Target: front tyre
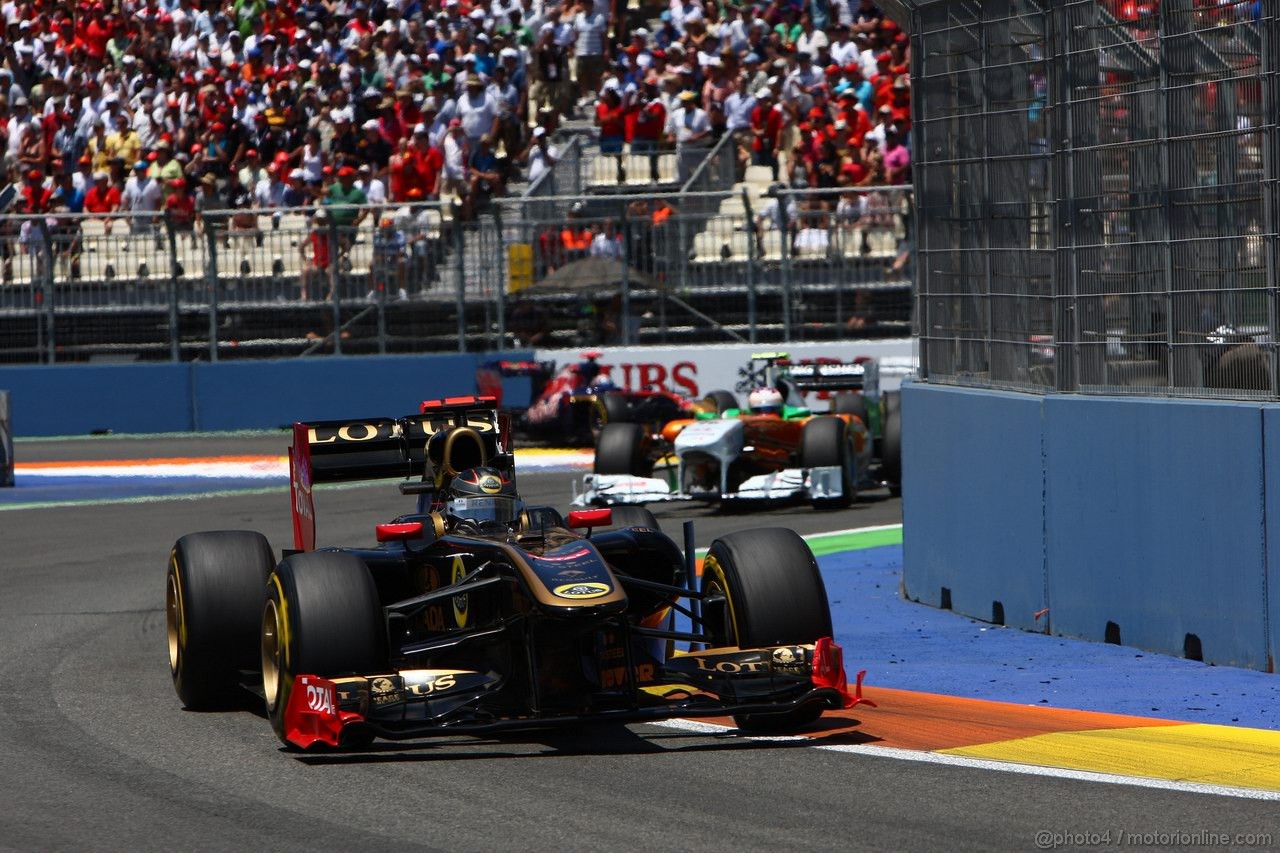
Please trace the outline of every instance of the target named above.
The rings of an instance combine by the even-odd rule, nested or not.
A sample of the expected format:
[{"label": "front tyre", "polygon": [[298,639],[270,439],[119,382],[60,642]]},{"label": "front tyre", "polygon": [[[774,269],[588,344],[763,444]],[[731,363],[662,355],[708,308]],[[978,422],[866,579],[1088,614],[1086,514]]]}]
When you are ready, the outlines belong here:
[{"label": "front tyre", "polygon": [[814,509],[827,509],[847,507],[853,502],[855,496],[856,478],[854,470],[856,457],[849,428],[842,418],[831,416],[813,417],[804,424],[801,439],[801,467],[808,469],[818,467],[839,467],[841,471],[841,498],[813,499]]},{"label": "front tyre", "polygon": [[605,475],[629,475],[645,477],[652,475],[653,466],[648,457],[649,434],[643,425],[632,423],[607,423],[601,430],[595,453],[593,473]]},{"label": "front tyre", "polygon": [[264,586],[275,562],[272,550],[264,535],[249,531],[215,531],[185,535],[172,548],[166,579],[166,615],[169,663],[174,687],[184,706],[195,711],[234,705],[241,696],[238,688],[242,671],[257,668],[258,624],[264,596]]},{"label": "front tyre", "polygon": [[620,505],[612,508],[612,523],[608,529],[622,529],[634,527],[642,527],[660,531],[659,522],[652,512],[644,507],[629,505]]},{"label": "front tyre", "polygon": [[[831,617],[825,587],[815,559],[807,544],[793,530],[778,528],[765,528],[732,533],[714,541],[704,561],[702,579],[704,621],[714,646],[738,646],[743,648],[814,643],[820,638],[832,636]],[[735,715],[736,724],[745,731],[774,732],[803,728],[820,718],[823,709],[816,704],[783,713]]]},{"label": "front tyre", "polygon": [[326,678],[344,675],[376,672],[387,668],[386,637],[380,601],[370,573],[362,560],[345,552],[296,553],[280,563],[267,581],[267,602],[261,614],[260,653],[267,710],[275,733],[287,745],[284,714],[296,675],[311,674]]},{"label": "front tyre", "polygon": [[601,393],[592,404],[591,427],[593,440],[598,441],[601,432],[605,425],[612,423],[626,423],[634,420],[631,406],[628,401],[623,395],[615,393]]},{"label": "front tyre", "polygon": [[722,389],[717,389],[709,392],[704,398],[704,402],[713,408],[717,415],[721,415],[727,411],[740,408],[738,402],[733,393]]}]

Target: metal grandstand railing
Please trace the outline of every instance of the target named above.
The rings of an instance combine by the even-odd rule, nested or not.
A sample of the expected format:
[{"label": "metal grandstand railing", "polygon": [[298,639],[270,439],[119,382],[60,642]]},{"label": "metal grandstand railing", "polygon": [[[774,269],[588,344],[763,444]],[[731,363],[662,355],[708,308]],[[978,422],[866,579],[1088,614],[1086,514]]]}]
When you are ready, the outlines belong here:
[{"label": "metal grandstand railing", "polygon": [[936,381],[1044,391],[1275,399],[1277,359],[1277,172],[1280,59],[1280,3],[1169,1],[1135,4],[1109,0],[986,0],[982,2],[939,2],[912,4],[914,144],[920,227],[917,303],[922,375]]},{"label": "metal grandstand railing", "polygon": [[[51,215],[0,218],[0,254],[7,277],[0,287],[0,363],[45,363],[93,360],[210,360],[266,356],[492,350],[522,345],[815,340],[903,334],[908,328],[910,195],[904,187],[870,188],[845,194],[790,192],[778,215],[766,211],[757,186],[745,182],[739,192],[499,198],[475,221],[460,222],[449,203],[359,208],[315,220],[311,210],[205,212],[195,228],[183,229],[165,217]],[[630,260],[584,276],[575,262],[591,256]]]}]

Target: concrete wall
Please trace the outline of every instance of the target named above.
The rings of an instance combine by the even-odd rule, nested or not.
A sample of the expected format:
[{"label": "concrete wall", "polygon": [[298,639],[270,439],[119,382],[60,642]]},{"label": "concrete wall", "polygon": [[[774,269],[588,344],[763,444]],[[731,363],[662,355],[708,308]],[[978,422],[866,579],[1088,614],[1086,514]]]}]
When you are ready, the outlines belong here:
[{"label": "concrete wall", "polygon": [[1277,630],[1269,625],[1269,615],[1280,611],[1280,506],[1268,508],[1280,495],[1280,465],[1266,466],[1280,448],[1280,406],[1229,402],[1005,394],[913,383],[904,388],[904,593],[911,599],[938,606],[942,587],[950,589],[952,609],[978,619],[992,620],[992,601],[1002,602],[1006,625],[1080,638],[1110,641],[1175,655],[1202,655],[1206,662],[1270,670],[1277,653]]},{"label": "concrete wall", "polygon": [[[276,428],[299,420],[330,419],[371,414],[395,416],[412,412],[423,399],[475,393],[475,369],[485,355],[447,354],[437,355],[348,357],[172,364],[121,364],[0,367],[0,386],[10,391],[13,430],[16,437],[83,435],[99,429],[122,433],[144,433]],[[530,358],[530,352],[508,354],[513,358]]]}]

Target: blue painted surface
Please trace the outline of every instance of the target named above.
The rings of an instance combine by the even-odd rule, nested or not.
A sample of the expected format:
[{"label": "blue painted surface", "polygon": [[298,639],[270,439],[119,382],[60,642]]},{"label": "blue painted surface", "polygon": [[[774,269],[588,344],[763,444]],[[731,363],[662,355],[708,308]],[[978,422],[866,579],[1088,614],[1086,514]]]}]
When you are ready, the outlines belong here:
[{"label": "blue painted surface", "polygon": [[[299,420],[372,415],[399,415],[412,412],[423,399],[474,394],[476,361],[488,355],[440,354],[413,356],[359,356],[173,364],[121,364],[0,367],[0,386],[10,390],[15,437],[78,435],[101,429],[121,433],[147,433],[272,428]],[[531,352],[512,352],[511,359],[531,359]]]},{"label": "blue painted surface", "polygon": [[192,430],[189,366],[181,364],[103,364],[96,365],[0,366],[0,386],[10,390],[11,418],[15,437],[85,434],[102,428],[118,432],[179,432]]},{"label": "blue painted surface", "polygon": [[1198,636],[1206,659],[1216,663],[1266,669],[1266,652],[1261,411],[1257,405],[1152,399],[1095,399],[1065,396],[1044,398],[1049,614],[1053,633],[1102,641],[1108,620],[1118,625],[1123,644],[1181,655],[1187,634]]},{"label": "blue painted surface", "polygon": [[1003,604],[1005,624],[1027,630],[1044,630],[1034,615],[1045,607],[1044,588],[1043,498],[1040,397],[1019,394],[1005,394],[904,383],[902,391],[903,457],[903,512],[906,556],[905,592],[911,599],[938,606],[943,586],[949,589],[954,610],[991,620],[995,600]]},{"label": "blue painted surface", "polygon": [[1267,544],[1266,571],[1267,581],[1269,634],[1267,651],[1269,658],[1269,671],[1275,672],[1280,660],[1280,407],[1265,407],[1262,414],[1263,432],[1263,450],[1265,501],[1265,519],[1264,532]]},{"label": "blue painted surface", "polygon": [[865,667],[869,687],[881,686],[1048,707],[1069,708],[1208,723],[1280,729],[1280,677],[1252,670],[1213,666],[1124,647],[999,628],[952,613],[902,601],[897,594],[902,574],[902,551],[897,545],[819,557],[832,609],[836,639],[844,648],[846,667],[852,673]]},{"label": "blue painted surface", "polygon": [[268,479],[249,478],[133,477],[25,476],[18,472],[14,488],[0,490],[0,507],[47,503],[65,503],[91,500],[98,503],[120,500],[153,497],[202,497],[214,492],[253,491],[271,487],[286,488],[289,482],[286,477]]}]

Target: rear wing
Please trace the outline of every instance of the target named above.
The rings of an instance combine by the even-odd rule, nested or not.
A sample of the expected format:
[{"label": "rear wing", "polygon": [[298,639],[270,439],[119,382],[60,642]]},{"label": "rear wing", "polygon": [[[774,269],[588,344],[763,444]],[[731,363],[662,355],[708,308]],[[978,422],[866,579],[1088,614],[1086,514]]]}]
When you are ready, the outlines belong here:
[{"label": "rear wing", "polygon": [[315,517],[312,487],[318,483],[387,479],[419,482],[401,490],[407,493],[431,493],[443,485],[441,481],[463,469],[485,464],[511,469],[509,419],[495,410],[493,397],[462,397],[422,402],[421,413],[395,418],[380,417],[293,424],[293,442],[289,450],[293,524],[295,548],[308,552],[315,547]]},{"label": "rear wing", "polygon": [[879,384],[878,362],[870,358],[858,358],[852,362],[791,364],[788,369],[790,377],[797,389],[803,392],[818,391],[861,391],[871,396],[878,394]]}]

